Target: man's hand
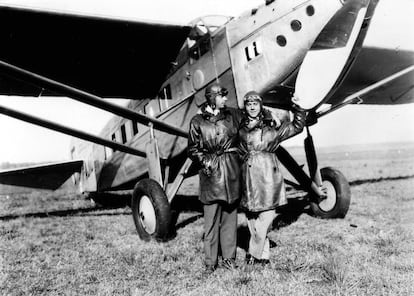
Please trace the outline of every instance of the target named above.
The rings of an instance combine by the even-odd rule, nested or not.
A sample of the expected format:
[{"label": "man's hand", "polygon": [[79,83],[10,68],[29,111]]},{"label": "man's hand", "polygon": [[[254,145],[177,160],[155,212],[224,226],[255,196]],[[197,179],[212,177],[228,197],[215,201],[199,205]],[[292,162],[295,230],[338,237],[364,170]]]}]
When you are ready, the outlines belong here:
[{"label": "man's hand", "polygon": [[202,171],[206,176],[210,177],[212,174],[212,159],[210,158],[204,158],[203,160],[202,167],[203,165]]},{"label": "man's hand", "polygon": [[212,174],[212,172],[211,167],[204,167],[202,170],[202,171],[206,176],[210,177]]}]

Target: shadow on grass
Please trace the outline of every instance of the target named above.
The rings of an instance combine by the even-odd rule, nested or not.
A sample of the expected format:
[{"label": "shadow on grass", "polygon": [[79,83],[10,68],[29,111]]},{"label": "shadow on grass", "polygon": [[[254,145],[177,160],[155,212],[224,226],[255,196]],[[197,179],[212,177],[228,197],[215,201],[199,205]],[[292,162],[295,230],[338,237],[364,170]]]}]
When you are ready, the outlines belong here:
[{"label": "shadow on grass", "polygon": [[175,225],[175,228],[178,229],[184,228],[186,226],[194,222],[203,217],[203,215],[201,214],[195,214],[197,215],[188,218]]},{"label": "shadow on grass", "polygon": [[199,200],[197,195],[176,195],[172,201],[171,203],[171,207],[172,209],[177,211],[182,212],[194,211],[202,213],[203,211],[203,206],[201,202]]},{"label": "shadow on grass", "polygon": [[[309,202],[306,197],[301,198],[296,198],[288,199],[288,204],[282,207],[277,210],[279,214],[272,223],[271,230],[276,230],[290,225],[297,221],[302,214],[307,214],[311,216],[315,216],[314,215],[309,207]],[[367,179],[356,180],[349,182],[350,186],[356,186],[364,184],[375,183],[385,181],[402,180],[414,178],[414,175],[407,175],[409,176],[386,177]],[[247,226],[242,226],[238,228],[237,246],[247,251],[248,249],[248,245],[250,237],[250,234]],[[270,241],[271,247],[275,246],[275,242]]]},{"label": "shadow on grass", "polygon": [[[131,213],[105,213],[101,211],[104,210],[119,209],[119,207],[95,207],[91,208],[74,209],[66,210],[60,210],[44,212],[26,213],[10,215],[0,216],[0,221],[6,221],[21,218],[44,218],[57,217],[76,216],[74,215],[80,216],[105,216],[128,215]],[[86,215],[82,214],[89,213]]]},{"label": "shadow on grass", "polygon": [[[176,195],[170,205],[172,214],[172,225],[174,225],[173,234],[175,238],[175,234],[176,235],[175,231],[184,227],[194,222],[203,217],[203,207],[201,203],[198,199],[198,196],[192,195]],[[197,214],[181,221],[177,223],[178,218],[180,213],[184,213],[186,212],[196,212]]]},{"label": "shadow on grass", "polygon": [[129,208],[131,205],[132,193],[109,193],[103,192],[105,193],[91,193],[90,192],[86,199],[91,199],[97,204],[103,207],[104,208],[119,208],[128,206]]},{"label": "shadow on grass", "polygon": [[[277,209],[278,215],[274,220],[271,226],[271,230],[276,230],[290,225],[297,221],[302,214],[311,214],[309,207],[309,202],[304,198],[288,199],[288,204]],[[250,233],[247,225],[243,225],[238,228],[237,237],[237,246],[243,249],[247,252],[250,238]],[[276,246],[276,243],[270,239],[270,247],[272,248]]]},{"label": "shadow on grass", "polygon": [[[174,239],[177,235],[177,230],[183,228],[188,225],[194,222],[203,217],[203,208],[201,203],[198,199],[198,196],[190,195],[176,195],[172,201],[170,205],[171,211],[171,226],[169,236],[164,241],[169,241]],[[177,223],[178,218],[180,213],[184,213],[186,212],[199,212],[194,216],[192,216]]]},{"label": "shadow on grass", "polygon": [[272,230],[276,230],[290,225],[298,220],[301,215],[304,214],[313,215],[309,207],[309,201],[305,196],[304,198],[290,199],[288,200],[288,204],[284,206],[279,208],[277,211],[279,215],[275,219],[272,224]]},{"label": "shadow on grass", "polygon": [[105,216],[128,215],[131,213],[124,213],[120,212],[114,213],[102,212],[105,210],[112,210],[116,209],[123,208],[130,205],[131,195],[129,194],[122,194],[102,193],[98,195],[89,195],[84,199],[93,199],[97,206],[86,208],[71,209],[46,211],[40,212],[24,213],[0,216],[0,221],[5,221],[24,217],[29,218],[38,218],[61,217],[72,216],[76,215],[87,216]]},{"label": "shadow on grass", "polygon": [[349,182],[350,187],[351,186],[355,186],[370,183],[375,183],[385,181],[402,180],[414,178],[414,175],[408,175],[406,176],[387,177],[374,178],[368,179],[356,180]]},{"label": "shadow on grass", "polygon": [[[130,212],[104,212],[107,210],[112,210],[129,207],[131,198],[130,194],[101,194],[98,196],[93,196],[92,198],[97,204],[96,206],[88,208],[84,208],[48,211],[39,212],[23,213],[0,216],[0,221],[6,221],[23,217],[30,218],[39,218],[62,217],[77,215],[88,216],[107,216],[126,215],[130,215]],[[198,196],[191,196],[177,195],[172,202],[171,207],[176,223],[179,212],[188,212],[193,211],[202,213],[202,205],[198,200]],[[182,221],[175,226],[178,228],[182,228],[203,216],[201,214]]]},{"label": "shadow on grass", "polygon": [[[44,218],[55,217],[63,217],[76,215],[101,216],[130,215],[130,213],[113,213],[101,212],[104,210],[119,209],[130,205],[131,198],[131,194],[116,194],[115,199],[113,194],[105,193],[92,197],[99,206],[89,208],[62,210],[58,210],[46,212],[40,212],[16,214],[0,216],[0,221],[6,221],[24,217]],[[272,229],[278,229],[289,225],[297,221],[300,215],[304,213],[312,214],[307,207],[309,203],[304,199],[290,199],[288,205],[283,207],[279,210],[280,214],[274,221],[272,225]],[[197,196],[177,195],[174,199],[171,205],[173,212],[173,218],[176,223],[180,212],[197,211],[195,212],[203,213],[202,205],[199,201]],[[349,182],[350,186],[356,186],[371,183],[375,183],[385,181],[402,180],[414,178],[414,175],[406,175],[408,176],[385,177],[356,180]],[[182,221],[174,226],[178,229],[182,228],[201,218],[202,214],[200,214]],[[249,230],[240,227],[238,235],[244,243]]]}]

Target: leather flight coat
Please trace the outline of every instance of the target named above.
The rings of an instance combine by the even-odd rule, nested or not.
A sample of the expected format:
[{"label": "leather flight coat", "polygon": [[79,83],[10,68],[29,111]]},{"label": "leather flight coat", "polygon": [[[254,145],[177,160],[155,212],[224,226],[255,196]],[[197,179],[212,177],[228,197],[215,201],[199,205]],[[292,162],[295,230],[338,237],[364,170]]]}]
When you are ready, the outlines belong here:
[{"label": "leather flight coat", "polygon": [[243,112],[237,109],[227,107],[222,109],[216,116],[208,112],[203,107],[200,111],[201,114],[195,115],[190,122],[190,126],[188,144],[188,156],[194,161],[202,167],[199,172],[200,184],[199,200],[204,204],[208,204],[219,201],[223,201],[227,203],[232,204],[240,199],[240,177],[241,173],[240,168],[240,159],[237,148],[238,144],[238,131]]},{"label": "leather flight coat", "polygon": [[275,153],[281,141],[286,139],[301,132],[305,122],[305,113],[300,110],[295,110],[293,121],[284,123],[278,128],[271,114],[268,110],[264,109],[259,116],[259,120],[255,126],[249,127],[249,119],[247,118],[242,122],[239,133],[240,139],[240,148],[243,161],[242,168],[242,196],[240,206],[243,210],[258,212],[273,209],[287,203],[284,185],[284,180],[280,169],[280,165]]}]

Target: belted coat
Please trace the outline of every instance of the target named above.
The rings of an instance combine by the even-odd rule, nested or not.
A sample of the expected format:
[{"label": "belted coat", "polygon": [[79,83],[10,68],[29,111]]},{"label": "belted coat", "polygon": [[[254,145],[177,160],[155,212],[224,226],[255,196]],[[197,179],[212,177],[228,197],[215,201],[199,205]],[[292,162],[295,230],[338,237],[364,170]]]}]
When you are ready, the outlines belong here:
[{"label": "belted coat", "polygon": [[195,115],[190,122],[188,145],[188,156],[201,167],[199,174],[200,182],[199,199],[204,204],[209,204],[214,202],[221,201],[232,204],[239,200],[241,192],[240,189],[241,184],[240,179],[240,158],[238,152],[238,131],[242,116],[242,112],[237,109],[227,107],[222,109],[219,114],[215,115],[208,112],[203,107],[200,111],[200,114]]},{"label": "belted coat", "polygon": [[250,126],[247,118],[242,122],[239,133],[240,139],[240,149],[243,161],[242,168],[242,195],[240,205],[241,208],[248,211],[257,212],[273,209],[287,203],[285,192],[283,176],[280,169],[280,165],[275,153],[281,141],[301,132],[305,122],[305,113],[299,109],[294,112],[294,118],[292,122],[285,122],[278,128],[271,114],[268,110],[264,109],[259,116],[259,120],[254,126]]}]

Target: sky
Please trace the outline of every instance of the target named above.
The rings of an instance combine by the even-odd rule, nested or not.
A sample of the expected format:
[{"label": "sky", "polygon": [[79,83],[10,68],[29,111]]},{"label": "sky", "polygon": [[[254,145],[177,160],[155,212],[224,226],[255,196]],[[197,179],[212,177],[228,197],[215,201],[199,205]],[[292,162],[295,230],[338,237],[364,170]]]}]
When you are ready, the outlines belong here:
[{"label": "sky", "polygon": [[[9,4],[47,9],[68,11],[99,15],[172,22],[184,24],[199,16],[211,14],[231,15],[236,16],[246,10],[261,4],[265,0],[158,0],[146,1],[124,0],[111,1],[95,0],[62,0],[58,1],[24,0],[0,0],[0,4]],[[330,146],[354,144],[366,144],[390,142],[414,142],[414,104],[407,105],[383,106],[348,106],[321,119],[318,124],[311,128],[316,146]],[[0,147],[0,162],[39,162],[69,160],[69,149],[70,137],[62,134],[29,124],[0,114],[0,133],[2,140]],[[32,98],[0,96],[0,104],[24,112],[95,134],[99,132],[112,115],[106,112],[66,98]],[[414,50],[413,18],[414,12],[414,0],[381,0],[373,19],[365,43],[369,45],[383,46]],[[287,146],[302,145],[303,134],[288,141]],[[124,100],[117,103],[125,104]]]}]

